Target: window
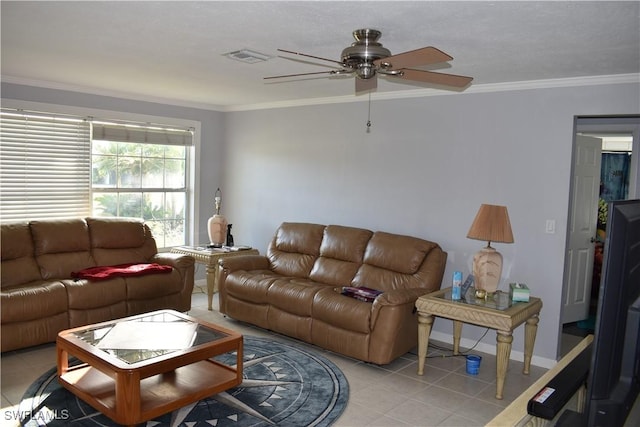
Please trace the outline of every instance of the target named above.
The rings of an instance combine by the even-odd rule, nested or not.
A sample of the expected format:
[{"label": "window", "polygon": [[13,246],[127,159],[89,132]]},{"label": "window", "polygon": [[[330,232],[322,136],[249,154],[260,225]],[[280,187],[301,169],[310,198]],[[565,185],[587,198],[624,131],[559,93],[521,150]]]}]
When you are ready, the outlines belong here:
[{"label": "window", "polygon": [[0,118],[0,218],[7,221],[86,216],[114,216],[143,218],[150,227],[159,247],[183,245],[188,241],[191,184],[189,179],[190,159],[193,155],[193,129],[126,122],[105,122],[93,118],[45,114],[3,109]]},{"label": "window", "polygon": [[92,210],[95,216],[114,216],[141,217],[150,226],[159,246],[166,247],[186,244],[185,223],[187,208],[187,183],[188,147],[192,145],[192,131],[184,130],[100,122],[94,121],[92,129]]}]

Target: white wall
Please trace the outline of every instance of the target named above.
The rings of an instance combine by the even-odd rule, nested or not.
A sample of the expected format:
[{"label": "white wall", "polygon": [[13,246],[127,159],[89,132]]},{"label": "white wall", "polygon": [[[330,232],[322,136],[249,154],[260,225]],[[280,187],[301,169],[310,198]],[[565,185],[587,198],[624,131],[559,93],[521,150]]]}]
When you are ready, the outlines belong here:
[{"label": "white wall", "polygon": [[[264,251],[276,227],[283,221],[303,221],[354,226],[413,235],[438,242],[449,254],[444,284],[448,286],[454,269],[469,273],[472,255],[485,244],[465,237],[480,203],[507,204],[516,243],[493,245],[505,256],[502,290],[511,281],[525,282],[544,302],[534,354],[538,364],[547,365],[556,358],[560,319],[574,115],[638,114],[640,109],[639,84],[621,84],[490,93],[460,94],[398,100],[376,101],[372,104],[372,131],[366,134],[367,106],[366,102],[227,113],[224,191],[227,202],[225,214],[234,227],[235,242],[254,246]],[[523,327],[514,332],[513,354],[522,353],[524,338]],[[437,319],[433,332],[451,335],[451,322]],[[475,341],[485,330],[469,326],[463,329],[463,337]],[[487,351],[495,346],[495,333],[491,332],[482,340]],[[546,219],[556,220],[556,234],[545,234]]]}]

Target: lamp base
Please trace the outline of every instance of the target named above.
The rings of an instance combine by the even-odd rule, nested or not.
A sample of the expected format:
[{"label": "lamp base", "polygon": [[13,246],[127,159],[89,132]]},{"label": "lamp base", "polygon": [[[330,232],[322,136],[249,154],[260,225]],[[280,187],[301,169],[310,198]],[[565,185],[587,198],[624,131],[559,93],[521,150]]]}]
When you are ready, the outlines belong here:
[{"label": "lamp base", "polygon": [[208,221],[208,233],[211,244],[219,247],[225,244],[226,240],[227,232],[227,227],[228,223],[225,217],[218,214],[214,214]]},{"label": "lamp base", "polygon": [[476,282],[476,288],[483,290],[490,294],[495,293],[497,290],[501,275],[503,260],[502,255],[493,248],[488,246],[475,253],[473,260],[473,272]]}]

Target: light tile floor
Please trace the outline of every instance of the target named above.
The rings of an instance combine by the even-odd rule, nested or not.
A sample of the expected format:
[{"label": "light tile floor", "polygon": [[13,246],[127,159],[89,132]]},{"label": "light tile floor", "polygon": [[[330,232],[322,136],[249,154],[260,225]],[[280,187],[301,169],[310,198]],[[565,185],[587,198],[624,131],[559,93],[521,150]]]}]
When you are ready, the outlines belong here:
[{"label": "light tile floor", "polygon": [[[474,351],[483,357],[479,375],[473,376],[465,373],[465,359],[461,357],[446,357],[450,352],[430,347],[424,376],[417,376],[417,357],[414,350],[388,365],[380,366],[366,363],[329,352],[314,346],[309,346],[335,363],[345,374],[349,382],[350,394],[348,407],[334,425],[344,426],[483,426],[544,373],[547,369],[532,366],[530,375],[522,374],[522,362],[510,360],[503,400],[495,400],[495,356]],[[7,423],[6,412],[19,403],[23,394],[29,385],[44,372],[55,365],[55,344],[50,344],[1,354],[1,378],[2,410],[0,414],[0,425]],[[269,336],[276,340],[290,340],[283,336],[225,318],[216,309],[218,300],[214,298],[214,311],[208,311],[206,307],[206,294],[199,288],[199,292],[194,293],[190,315],[237,330],[246,335]],[[435,343],[442,347],[452,348],[448,343]],[[307,345],[296,341],[299,346]]]}]

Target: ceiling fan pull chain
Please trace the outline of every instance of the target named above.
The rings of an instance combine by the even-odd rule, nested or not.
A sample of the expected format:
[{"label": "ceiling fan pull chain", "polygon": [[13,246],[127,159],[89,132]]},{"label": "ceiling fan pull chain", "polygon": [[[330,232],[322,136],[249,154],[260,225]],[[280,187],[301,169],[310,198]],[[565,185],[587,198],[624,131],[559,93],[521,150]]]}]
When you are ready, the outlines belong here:
[{"label": "ceiling fan pull chain", "polygon": [[366,124],[367,128],[366,132],[369,133],[370,133],[371,129],[371,119],[370,121],[371,113],[371,94],[369,91],[368,98],[369,96],[368,105],[368,119]]}]

